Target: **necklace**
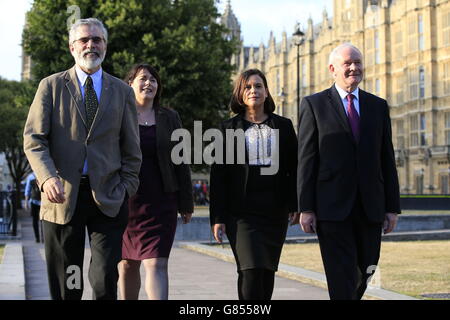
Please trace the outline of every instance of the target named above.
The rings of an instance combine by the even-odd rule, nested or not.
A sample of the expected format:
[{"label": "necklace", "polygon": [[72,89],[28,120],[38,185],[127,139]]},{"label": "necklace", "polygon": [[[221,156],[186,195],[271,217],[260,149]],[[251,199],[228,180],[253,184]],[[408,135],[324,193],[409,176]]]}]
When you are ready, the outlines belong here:
[{"label": "necklace", "polygon": [[143,125],[147,126],[149,125],[149,121],[148,120],[144,120],[142,115],[139,111],[137,114],[138,114],[138,118],[140,119],[141,125],[143,122]]},{"label": "necklace", "polygon": [[143,124],[144,125],[148,125],[148,121],[144,121],[142,118],[140,113],[138,113],[138,117],[140,121],[139,121],[141,125]]}]

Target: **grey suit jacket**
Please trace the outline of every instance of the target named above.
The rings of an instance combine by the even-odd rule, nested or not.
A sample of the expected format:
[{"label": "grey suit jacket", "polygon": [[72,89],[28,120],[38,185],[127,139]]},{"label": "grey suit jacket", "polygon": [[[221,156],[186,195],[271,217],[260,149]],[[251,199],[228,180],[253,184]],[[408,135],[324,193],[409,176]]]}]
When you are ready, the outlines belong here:
[{"label": "grey suit jacket", "polygon": [[40,214],[42,219],[59,224],[67,224],[71,219],[75,210],[80,180],[85,159],[87,158],[90,182],[93,197],[99,209],[106,215],[112,217],[117,215],[126,193],[131,196],[136,192],[139,182],[138,178],[141,162],[137,116],[134,93],[128,85],[103,71],[102,78],[102,89],[98,111],[90,130],[87,129],[86,113],[74,66],[69,70],[52,75],[41,81],[30,109],[24,130],[24,150],[42,190],[43,183],[51,177],[59,177],[64,187],[66,201],[62,204],[51,203],[44,195],[42,201]]}]

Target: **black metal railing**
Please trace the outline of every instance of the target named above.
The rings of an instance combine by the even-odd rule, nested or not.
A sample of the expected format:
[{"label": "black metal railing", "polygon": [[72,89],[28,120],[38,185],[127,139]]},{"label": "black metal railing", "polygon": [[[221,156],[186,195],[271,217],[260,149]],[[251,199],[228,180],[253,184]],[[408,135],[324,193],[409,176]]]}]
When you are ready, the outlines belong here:
[{"label": "black metal railing", "polygon": [[16,232],[15,223],[14,223],[17,210],[14,207],[14,199],[15,193],[11,191],[10,192],[2,191],[0,193],[0,234],[7,235],[15,235]]}]

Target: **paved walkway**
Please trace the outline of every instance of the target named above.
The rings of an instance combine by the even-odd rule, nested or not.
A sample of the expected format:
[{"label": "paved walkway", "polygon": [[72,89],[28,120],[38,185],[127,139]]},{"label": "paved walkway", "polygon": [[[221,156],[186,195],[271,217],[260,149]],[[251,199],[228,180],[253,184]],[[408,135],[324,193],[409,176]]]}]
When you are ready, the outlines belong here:
[{"label": "paved walkway", "polygon": [[[224,249],[217,246],[213,247],[196,242],[175,242],[169,262],[169,300],[238,300],[236,287],[237,275],[232,255],[229,249]],[[43,243],[35,243],[32,227],[32,220],[28,212],[20,211],[19,216],[20,222],[18,232],[21,240],[1,240],[7,244],[4,257],[0,267],[0,299],[9,299],[46,300],[50,299],[45,261],[44,247]],[[288,265],[280,264],[273,295],[273,300],[327,300],[326,281],[323,274]],[[368,297],[386,300],[413,300],[414,298],[378,288],[369,288],[366,293]],[[93,295],[87,276],[90,252],[88,243],[85,250],[84,275],[85,290],[82,298],[89,301]],[[146,299],[145,290],[141,288],[139,299]],[[145,283],[145,276],[141,267],[141,284]],[[304,283],[297,280],[305,281],[309,284]]]},{"label": "paved walkway", "polygon": [[[169,262],[169,299],[184,300],[237,300],[236,284],[237,276],[234,264],[223,260],[190,250],[179,247],[176,241]],[[27,300],[45,300],[50,299],[47,281],[44,248],[43,243],[35,243],[32,228],[31,217],[22,211],[20,215],[25,273],[25,291]],[[276,276],[273,300],[325,300],[329,298],[325,289]],[[87,267],[90,257],[90,251],[87,247],[85,254],[84,272],[85,288],[83,299],[90,299],[92,295],[92,290],[87,279]],[[141,288],[139,299],[146,299],[145,291]],[[142,283],[144,283],[144,275],[141,267]]]}]

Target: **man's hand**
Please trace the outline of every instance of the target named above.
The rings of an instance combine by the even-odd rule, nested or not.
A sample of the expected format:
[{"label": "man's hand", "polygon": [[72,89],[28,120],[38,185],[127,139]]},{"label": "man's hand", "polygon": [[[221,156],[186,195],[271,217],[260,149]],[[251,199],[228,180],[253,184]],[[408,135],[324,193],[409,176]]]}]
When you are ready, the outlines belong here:
[{"label": "man's hand", "polygon": [[300,218],[300,213],[298,212],[299,213],[295,212],[291,212],[293,213],[289,213],[289,225],[291,226],[297,224],[299,224]]},{"label": "man's hand", "polygon": [[383,230],[384,234],[387,234],[394,230],[395,226],[396,227],[398,219],[398,215],[395,213],[386,213],[385,218],[383,225]]},{"label": "man's hand", "polygon": [[183,224],[186,224],[190,222],[192,217],[192,213],[183,212],[181,213],[180,214],[180,215],[182,219]]},{"label": "man's hand", "polygon": [[225,229],[225,224],[214,224],[212,228],[212,231],[215,239],[218,243],[222,243],[223,235],[224,235],[226,230]]},{"label": "man's hand", "polygon": [[55,177],[52,177],[45,181],[43,187],[44,192],[46,195],[49,201],[53,203],[60,203],[60,204],[64,203],[65,199],[65,194],[63,186],[59,178]]},{"label": "man's hand", "polygon": [[30,208],[29,201],[29,198],[27,197],[25,197],[24,206],[24,208],[27,212]]},{"label": "man's hand", "polygon": [[302,212],[300,215],[300,223],[302,230],[306,233],[316,233],[316,218],[315,213],[309,212]]}]

